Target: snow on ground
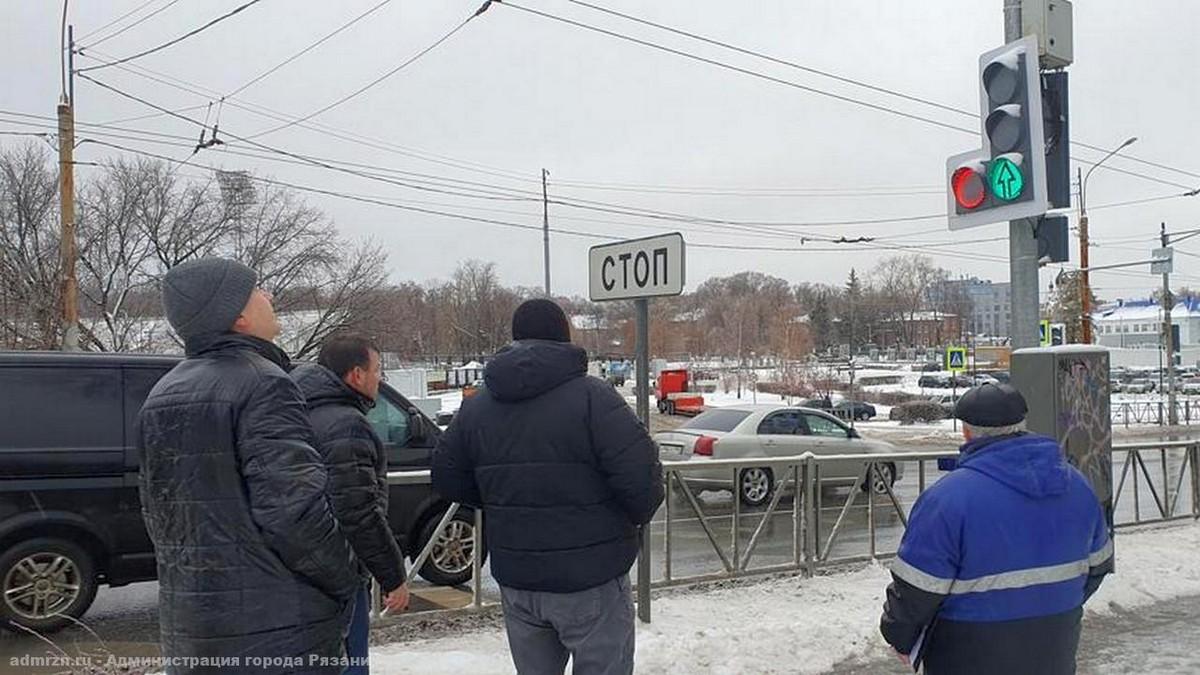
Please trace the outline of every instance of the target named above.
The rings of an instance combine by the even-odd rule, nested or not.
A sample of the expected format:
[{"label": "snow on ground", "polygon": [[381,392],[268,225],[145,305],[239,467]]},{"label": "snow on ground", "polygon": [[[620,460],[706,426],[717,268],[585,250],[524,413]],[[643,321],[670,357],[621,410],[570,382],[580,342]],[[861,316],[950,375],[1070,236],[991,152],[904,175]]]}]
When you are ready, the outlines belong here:
[{"label": "snow on ground", "polygon": [[[653,603],[653,624],[638,626],[637,673],[820,673],[849,658],[877,659],[890,651],[878,633],[878,619],[889,574],[883,564],[872,564],[857,570],[809,579],[798,577],[777,578],[750,585],[709,591],[657,596]],[[1144,607],[1172,597],[1200,595],[1200,567],[1194,563],[1200,546],[1200,525],[1188,523],[1118,533],[1116,542],[1118,574],[1108,579],[1087,607],[1090,613],[1105,614]],[[488,630],[456,636],[383,646],[372,651],[372,670],[386,675],[415,674],[429,675],[513,673],[503,630]]]}]

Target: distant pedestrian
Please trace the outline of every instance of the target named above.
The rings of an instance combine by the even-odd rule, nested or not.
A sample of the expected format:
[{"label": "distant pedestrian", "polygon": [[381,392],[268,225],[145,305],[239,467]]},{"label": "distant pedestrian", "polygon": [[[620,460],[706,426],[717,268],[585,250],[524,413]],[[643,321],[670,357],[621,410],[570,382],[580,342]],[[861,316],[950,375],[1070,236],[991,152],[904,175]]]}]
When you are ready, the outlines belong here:
[{"label": "distant pedestrian", "polygon": [[407,608],[409,598],[403,554],[388,523],[387,461],[382,444],[365,415],[375,405],[384,376],[379,352],[370,341],[356,335],[333,336],[323,344],[316,363],[298,366],[291,374],[305,396],[316,439],[316,446],[329,472],[329,494],[334,514],[361,564],[360,572],[362,580],[347,641],[347,654],[352,664],[345,675],[366,675],[368,671],[368,646],[370,602],[370,576],[374,576],[385,594],[384,603],[388,611],[399,612]]},{"label": "distant pedestrian", "polygon": [[1066,675],[1075,673],[1083,605],[1113,568],[1113,550],[1104,513],[1085,477],[1069,463],[1055,440],[1025,432],[1026,402],[1018,391],[1006,384],[985,384],[968,391],[957,403],[954,413],[963,423],[964,444],[955,469],[928,489],[915,503],[892,572],[881,624],[882,635],[910,665],[923,666],[927,675],[1008,675]]},{"label": "distant pedestrian", "polygon": [[[162,293],[167,319],[185,345],[187,358],[165,375],[152,390],[139,415],[140,494],[144,519],[156,552],[159,586],[159,616],[162,656],[181,659],[167,667],[168,674],[227,672],[340,674],[354,593],[360,586],[351,549],[338,527],[326,497],[326,471],[315,449],[302,395],[288,375],[289,359],[273,342],[280,330],[268,293],[257,287],[255,272],[233,260],[209,258],[180,263],[165,274]],[[202,659],[228,665],[224,668],[205,667]]]},{"label": "distant pedestrian", "polygon": [[465,402],[436,449],[433,462],[433,488],[448,499],[482,507],[493,576],[500,584],[509,644],[518,673],[525,675],[561,674],[571,656],[575,675],[627,674],[633,671],[635,641],[633,604],[628,573],[638,551],[638,528],[648,523],[665,496],[661,468],[654,443],[625,400],[601,380],[587,376],[587,352],[570,343],[570,326],[562,309],[547,299],[523,302],[513,317],[513,344],[499,351],[487,365],[483,392]]}]

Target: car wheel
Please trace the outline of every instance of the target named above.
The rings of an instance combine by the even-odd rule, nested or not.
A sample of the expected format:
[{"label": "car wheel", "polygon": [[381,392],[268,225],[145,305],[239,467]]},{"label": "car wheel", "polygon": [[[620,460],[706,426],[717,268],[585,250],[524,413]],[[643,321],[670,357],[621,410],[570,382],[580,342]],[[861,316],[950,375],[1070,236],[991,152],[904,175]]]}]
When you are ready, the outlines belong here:
[{"label": "car wheel", "polygon": [[739,476],[738,497],[744,505],[755,507],[765,504],[770,497],[773,489],[773,474],[769,468],[750,468],[742,470]]},{"label": "car wheel", "polygon": [[888,490],[895,484],[895,468],[893,464],[889,463],[881,463],[875,465],[875,471],[871,472],[862,488],[863,491],[867,491],[869,485],[872,492],[878,495],[887,494]]},{"label": "car wheel", "polygon": [[667,405],[665,401],[661,400],[657,402],[657,408],[660,414],[665,414],[667,409]]},{"label": "car wheel", "polygon": [[70,541],[54,538],[37,538],[18,543],[0,555],[0,583],[4,597],[0,603],[0,619],[5,627],[11,629],[17,624],[41,633],[56,631],[71,624],[87,610],[94,600],[98,585],[92,555],[82,547]]},{"label": "car wheel", "polygon": [[858,413],[857,419],[860,421],[868,421],[870,418],[869,414],[865,411]]},{"label": "car wheel", "polygon": [[[419,573],[421,577],[436,585],[453,586],[464,584],[472,578],[472,568],[475,551],[474,533],[475,529],[474,514],[468,511],[460,510],[455,514],[439,537]],[[432,536],[443,514],[440,513],[428,520],[422,530],[419,551],[423,549]],[[486,546],[481,556],[486,560]]]}]

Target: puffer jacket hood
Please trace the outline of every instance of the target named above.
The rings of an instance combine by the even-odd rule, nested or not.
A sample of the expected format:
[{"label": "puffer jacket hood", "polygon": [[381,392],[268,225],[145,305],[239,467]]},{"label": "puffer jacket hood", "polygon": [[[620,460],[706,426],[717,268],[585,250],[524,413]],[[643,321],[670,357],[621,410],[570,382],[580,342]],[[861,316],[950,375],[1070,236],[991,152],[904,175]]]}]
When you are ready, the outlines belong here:
[{"label": "puffer jacket hood", "polygon": [[534,398],[554,389],[571,380],[587,374],[587,356],[585,350],[572,344],[538,340],[525,340],[515,342],[499,351],[486,367],[484,377],[486,390],[498,400],[508,402],[522,401]]},{"label": "puffer jacket hood", "polygon": [[977,439],[963,446],[958,464],[959,468],[975,471],[988,476],[1030,497],[1041,498],[1062,495],[1068,488],[1070,468],[1058,443],[1050,438],[1033,434],[1021,434],[1006,437]]},{"label": "puffer jacket hood", "polygon": [[326,405],[349,404],[365,413],[374,407],[374,402],[353,389],[331,371],[320,364],[312,363],[306,363],[295,366],[291,374],[304,396],[309,411]]}]

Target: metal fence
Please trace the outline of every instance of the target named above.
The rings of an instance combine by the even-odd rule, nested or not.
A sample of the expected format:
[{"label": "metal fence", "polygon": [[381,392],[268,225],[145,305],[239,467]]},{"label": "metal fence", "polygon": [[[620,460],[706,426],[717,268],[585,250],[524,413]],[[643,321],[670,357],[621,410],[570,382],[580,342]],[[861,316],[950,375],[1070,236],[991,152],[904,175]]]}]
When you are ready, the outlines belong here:
[{"label": "metal fence", "polygon": [[[489,604],[484,602],[482,584],[483,537],[482,510],[474,509],[474,516],[472,560],[471,597],[469,609],[478,610]],[[406,570],[406,578],[412,581],[437,547],[444,544],[443,538],[450,524],[460,508],[460,504],[452,503],[440,519],[439,523],[422,549]],[[427,485],[431,483],[431,472],[427,469],[422,470],[394,471],[388,472],[388,483],[392,485]],[[377,582],[372,578],[371,583],[372,611],[370,620],[377,625],[393,621],[398,618],[384,614],[382,591]]]},{"label": "metal fence", "polygon": [[[639,591],[647,581],[651,589],[790,571],[813,577],[821,567],[894,558],[914,501],[941,476],[936,460],[957,457],[957,451],[935,452],[838,455],[805,454],[792,457],[663,462],[667,495],[662,508],[661,577],[649,573],[637,579]],[[1200,441],[1120,444],[1113,447],[1113,508],[1115,528],[1200,517]],[[727,470],[729,487],[738,486],[744,470],[766,468],[773,472],[775,486],[764,509],[746,510],[735,495],[730,514],[710,514],[689,484],[689,475],[704,474],[704,485],[713,484],[712,473]],[[679,574],[676,565],[676,536],[686,521],[696,523],[719,569],[714,572]],[[777,515],[790,522],[787,558],[756,563],[756,556]],[[493,605],[483,598],[482,569],[483,535],[481,510],[474,510],[474,551],[470,611]],[[408,571],[412,579],[428,558],[460,506],[453,503]],[[429,470],[389,472],[391,484],[429,484]],[[382,614],[379,587],[373,583],[373,622],[387,622],[393,619]],[[639,568],[647,571],[655,556],[653,547],[645,546]],[[904,495],[898,495],[897,485],[887,479],[902,470]],[[719,534],[714,521],[730,518],[729,534]],[[748,537],[741,534],[745,521],[754,526]],[[857,472],[846,474],[846,465],[858,465]],[[881,540],[880,524],[891,526]],[[784,505],[785,495],[791,495],[790,504]],[[834,489],[849,487],[844,495]]]},{"label": "metal fence", "polygon": [[[1111,419],[1113,425],[1122,425],[1126,427],[1136,424],[1142,424],[1165,425],[1169,419],[1170,404],[1164,400],[1151,401],[1119,402],[1111,404]],[[1177,422],[1183,425],[1200,424],[1200,399],[1176,400],[1175,409]]]},{"label": "metal fence", "polygon": [[1115,445],[1113,449],[1114,463],[1121,462],[1119,476],[1114,470],[1113,510],[1115,527],[1119,528],[1154,522],[1160,522],[1200,517],[1200,443],[1192,441],[1142,443]]},{"label": "metal fence", "polygon": [[[677,461],[663,462],[668,495],[664,503],[663,579],[651,583],[652,587],[672,586],[716,579],[794,571],[812,575],[821,566],[894,556],[895,548],[880,544],[877,527],[882,517],[894,518],[906,526],[908,511],[885,476],[894,475],[897,467],[905,467],[904,474],[911,476],[910,468],[915,468],[918,496],[929,485],[930,469],[936,470],[936,459],[956,456],[958,452],[929,452],[849,455],[814,455],[810,453],[793,457],[716,460],[700,462]],[[738,485],[744,470],[768,468],[777,477],[774,492],[765,510],[744,513],[739,499],[733,499],[729,540],[722,543],[714,532],[712,515],[708,515],[688,483],[688,474],[728,470],[730,487]],[[674,574],[674,534],[678,527],[677,509],[673,504],[673,493],[682,495],[687,515],[698,523],[722,568],[719,572],[688,576]],[[752,563],[765,530],[779,511],[784,494],[791,492],[791,551],[789,560],[756,566]],[[836,545],[850,528],[850,514],[857,509],[864,513],[866,537],[859,552],[837,551]],[[862,465],[851,479],[842,470],[836,478],[830,475],[833,466],[845,467],[848,462]],[[746,518],[758,520],[752,534],[743,541],[740,524]],[[827,497],[833,485],[850,485],[847,495]],[[828,517],[834,518],[831,526],[825,522]]]}]

